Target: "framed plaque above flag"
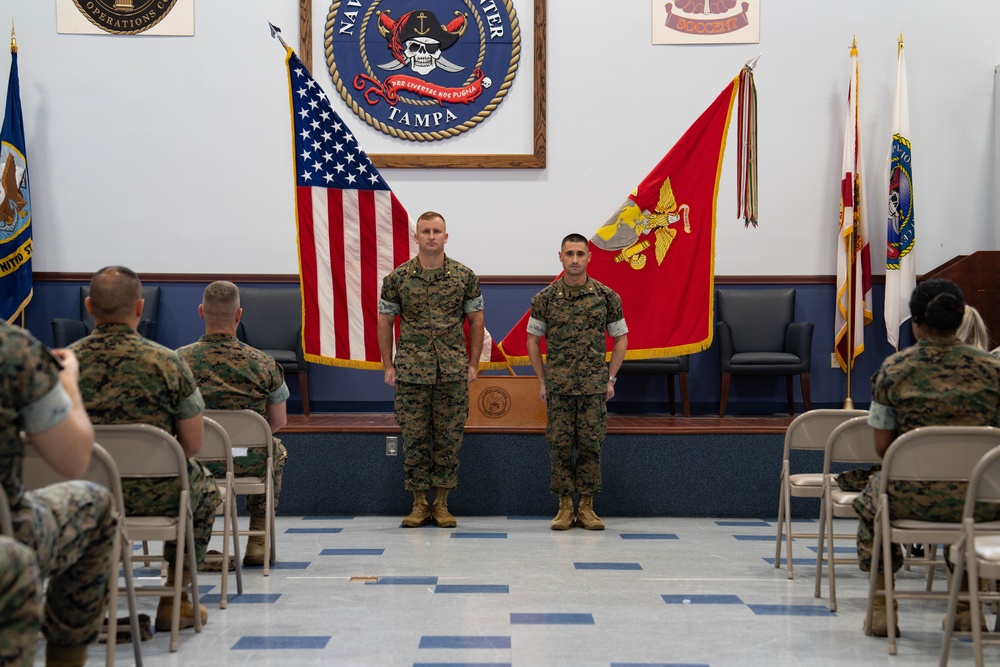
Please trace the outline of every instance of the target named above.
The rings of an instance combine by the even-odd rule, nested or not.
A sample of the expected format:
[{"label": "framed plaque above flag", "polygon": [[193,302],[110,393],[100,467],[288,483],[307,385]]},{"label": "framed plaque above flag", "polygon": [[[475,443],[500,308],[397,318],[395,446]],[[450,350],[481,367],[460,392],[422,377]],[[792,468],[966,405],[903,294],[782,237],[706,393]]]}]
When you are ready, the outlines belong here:
[{"label": "framed plaque above flag", "polygon": [[322,52],[330,78],[322,82],[346,121],[373,147],[368,155],[377,167],[544,168],[545,162],[545,0],[420,0],[327,0],[313,13],[313,0],[300,0],[300,55],[307,67],[313,51],[313,26],[322,20]]}]

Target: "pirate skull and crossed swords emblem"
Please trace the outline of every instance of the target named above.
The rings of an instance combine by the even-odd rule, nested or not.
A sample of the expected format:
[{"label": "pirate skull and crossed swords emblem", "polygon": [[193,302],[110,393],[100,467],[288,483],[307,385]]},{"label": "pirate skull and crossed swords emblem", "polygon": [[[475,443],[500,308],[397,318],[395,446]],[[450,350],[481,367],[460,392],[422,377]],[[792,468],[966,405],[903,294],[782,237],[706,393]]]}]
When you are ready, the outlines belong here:
[{"label": "pirate skull and crossed swords emblem", "polygon": [[378,66],[381,70],[393,71],[408,66],[415,73],[425,75],[438,68],[447,72],[458,72],[466,69],[450,61],[442,55],[443,51],[452,46],[468,29],[468,21],[466,15],[457,11],[453,20],[446,25],[440,24],[434,13],[428,10],[416,10],[408,12],[398,19],[394,19],[389,15],[391,10],[379,11],[377,25],[380,35],[386,39],[394,59]]}]

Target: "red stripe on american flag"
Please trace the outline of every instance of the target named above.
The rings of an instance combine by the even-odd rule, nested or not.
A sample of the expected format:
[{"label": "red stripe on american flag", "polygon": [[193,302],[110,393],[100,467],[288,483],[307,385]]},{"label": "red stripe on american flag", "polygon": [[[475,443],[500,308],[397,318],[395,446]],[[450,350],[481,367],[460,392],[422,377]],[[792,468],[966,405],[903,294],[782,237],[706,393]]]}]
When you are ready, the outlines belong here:
[{"label": "red stripe on american flag", "polygon": [[393,241],[393,262],[394,266],[398,266],[410,259],[410,253],[409,248],[410,236],[409,221],[407,213],[403,207],[398,201],[394,193],[391,195],[392,205]]},{"label": "red stripe on american flag", "polygon": [[304,338],[304,349],[306,353],[317,355],[321,353],[320,342],[319,310],[317,288],[317,273],[312,204],[312,187],[297,187],[297,196],[299,235],[299,249],[301,269],[301,285],[304,308],[303,334]]},{"label": "red stripe on american flag", "polygon": [[330,247],[331,269],[331,278],[334,298],[332,318],[335,341],[335,358],[350,359],[348,308],[346,298],[344,228],[344,216],[343,191],[335,189],[327,189]]},{"label": "red stripe on american flag", "polygon": [[378,318],[377,303],[379,294],[378,273],[378,263],[379,243],[377,233],[377,211],[374,191],[359,191],[359,233],[361,249],[361,296],[362,324],[364,335],[364,356],[366,360],[378,362],[380,358],[376,323]]}]

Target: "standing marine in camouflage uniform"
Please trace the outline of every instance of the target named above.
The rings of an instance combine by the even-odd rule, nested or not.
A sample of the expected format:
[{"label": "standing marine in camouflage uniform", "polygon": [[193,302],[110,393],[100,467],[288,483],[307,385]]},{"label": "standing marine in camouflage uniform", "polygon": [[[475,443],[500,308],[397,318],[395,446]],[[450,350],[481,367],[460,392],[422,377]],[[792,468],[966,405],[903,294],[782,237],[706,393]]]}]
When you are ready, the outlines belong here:
[{"label": "standing marine in camouflage uniform", "polygon": [[[560,497],[558,513],[551,523],[552,530],[568,530],[574,523],[573,492],[579,493],[578,521],[587,530],[602,530],[606,527],[593,510],[593,495],[601,491],[600,453],[606,432],[606,402],[613,397],[617,373],[627,350],[627,330],[620,297],[611,289],[588,276],[587,269],[591,256],[587,239],[580,234],[569,234],[562,242],[559,255],[564,274],[532,299],[528,326],[527,347],[530,360],[539,382],[539,398],[546,403],[547,420],[546,437],[550,445],[551,479],[549,489]],[[606,362],[606,333],[615,340],[609,366]],[[541,337],[546,341],[546,362],[543,366]]]},{"label": "standing marine in camouflage uniform", "polygon": [[[79,368],[75,355],[65,350],[48,351],[26,331],[0,322],[0,482],[10,505],[15,539],[34,550],[38,565],[34,577],[49,578],[41,626],[47,640],[46,657],[47,665],[84,665],[88,644],[96,640],[103,618],[108,587],[113,541],[118,522],[111,493],[101,485],[80,481],[67,482],[25,492],[22,479],[24,447],[19,434],[22,429],[44,459],[64,477],[77,478],[86,472],[93,448],[94,434],[77,387]],[[38,623],[37,598],[33,607],[21,611],[27,634],[0,629],[0,664],[32,664]],[[0,577],[9,580],[13,576],[4,562]],[[32,629],[30,615],[36,616]]]},{"label": "standing marine in camouflage uniform", "polygon": [[[253,410],[267,419],[273,433],[286,424],[286,401],[289,395],[281,367],[272,357],[238,340],[235,334],[242,314],[238,287],[229,281],[217,281],[206,287],[198,310],[205,323],[207,333],[196,342],[177,350],[192,370],[207,408],[223,410]],[[236,477],[246,476],[265,477],[267,468],[267,449],[262,447],[248,448],[247,455],[233,458]],[[265,494],[257,494],[246,497],[251,531],[264,531],[267,519]],[[274,508],[278,505],[282,481],[282,472],[287,460],[287,451],[278,438],[273,438],[273,460]],[[249,536],[243,562],[244,566],[262,566],[265,558],[263,535]],[[223,462],[207,462],[207,467],[217,477],[224,477],[227,471]]]},{"label": "standing marine in camouflage uniform", "polygon": [[39,604],[42,590],[34,551],[26,546],[7,536],[0,536],[0,665],[15,667],[31,667],[34,661],[37,636],[40,629],[41,609]]},{"label": "standing marine in camouflage uniform", "polygon": [[[935,279],[921,282],[912,294],[909,305],[916,344],[887,358],[872,379],[872,398],[868,421],[875,431],[876,450],[882,457],[897,436],[919,427],[935,425],[962,426],[1000,426],[1000,362],[986,352],[962,343],[955,335],[964,313],[964,301],[960,289],[951,281]],[[888,489],[892,515],[901,519],[961,522],[967,483],[895,481]],[[869,572],[873,561],[874,524],[880,473],[875,472],[853,506],[860,516],[857,543],[860,569]],[[877,636],[888,636],[885,597],[876,596],[872,627],[867,631]],[[977,508],[977,520],[1000,520],[1000,508],[984,506]],[[900,545],[892,544],[893,573],[904,564]],[[970,629],[970,610],[965,602],[957,626]]]},{"label": "standing marine in camouflage uniform", "polygon": [[[198,455],[203,445],[203,401],[188,365],[173,351],[141,337],[136,330],[143,308],[140,280],[134,272],[124,267],[105,267],[93,276],[85,305],[95,319],[96,329],[89,335],[70,346],[80,359],[80,388],[86,408],[95,424],[128,424],[143,423],[158,427],[175,436],[189,458]],[[195,459],[187,458],[196,557],[199,564],[203,561],[221,497],[211,473]],[[175,510],[179,503],[180,485],[176,479],[123,479],[123,491],[126,513],[135,516],[161,515]],[[161,597],[155,622],[157,630],[170,630],[173,605],[173,597]],[[194,624],[193,604],[185,596],[180,612],[182,629]],[[173,566],[178,556],[175,541],[164,546],[165,559]],[[174,585],[174,567],[169,567],[167,586]],[[207,622],[207,610],[201,605],[202,622]],[[184,584],[188,582],[190,574],[184,572]]]},{"label": "standing marine in camouflage uniform", "polygon": [[[447,508],[447,494],[457,486],[458,453],[468,412],[468,383],[476,380],[484,336],[484,305],[478,279],[469,268],[445,256],[444,247],[448,237],[445,220],[439,213],[427,212],[419,217],[416,228],[417,256],[398,267],[384,278],[379,305],[378,336],[386,383],[396,388],[395,415],[403,436],[405,486],[414,496],[412,511],[402,522],[403,527],[418,527],[432,520],[440,527],[453,527],[458,524]],[[393,327],[398,316],[401,323],[397,351],[393,358]],[[432,512],[428,505],[427,492],[436,488]],[[463,319],[469,322],[468,352],[463,331]]]}]

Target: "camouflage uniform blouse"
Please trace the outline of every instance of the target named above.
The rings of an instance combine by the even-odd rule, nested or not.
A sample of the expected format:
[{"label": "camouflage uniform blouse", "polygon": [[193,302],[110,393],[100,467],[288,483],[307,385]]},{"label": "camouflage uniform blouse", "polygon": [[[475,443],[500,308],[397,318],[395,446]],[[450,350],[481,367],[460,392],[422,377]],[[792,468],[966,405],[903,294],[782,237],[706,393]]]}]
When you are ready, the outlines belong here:
[{"label": "camouflage uniform blouse", "polygon": [[464,314],[485,310],[478,278],[468,267],[446,257],[442,269],[426,270],[421,267],[418,256],[398,267],[384,278],[378,310],[380,314],[396,315],[401,319],[400,331],[394,363],[397,381],[414,384],[433,384],[466,380],[469,360],[463,326]]},{"label": "camouflage uniform blouse", "polygon": [[35,433],[47,430],[61,423],[71,410],[72,402],[59,380],[60,363],[28,332],[0,321],[0,482],[12,506],[18,503],[23,492],[22,478],[23,450],[19,432]]},{"label": "camouflage uniform blouse", "polygon": [[917,344],[889,357],[872,378],[872,402],[869,412],[869,423],[873,428],[903,433],[922,426],[939,425],[1000,426],[1000,362],[988,353],[962,343],[954,337],[920,339]]},{"label": "camouflage uniform blouse", "polygon": [[546,364],[545,369],[546,392],[567,395],[592,395],[605,393],[608,380],[606,333],[612,337],[622,336],[628,332],[619,295],[610,288],[588,276],[586,283],[578,288],[566,286],[561,277],[532,298],[527,333],[545,337]]},{"label": "camouflage uniform blouse", "polygon": [[200,415],[205,407],[190,369],[177,353],[161,345],[143,338],[126,324],[106,324],[98,327],[88,336],[73,343],[70,347],[78,357],[80,368],[80,389],[87,410],[94,424],[118,424],[141,423],[150,424],[176,435],[178,421]]},{"label": "camouflage uniform blouse", "polygon": [[178,349],[178,353],[192,369],[207,409],[234,410],[251,409],[267,419],[267,406],[284,402],[290,396],[281,367],[271,356],[240,341],[234,336],[226,334],[206,334],[196,342]]}]

